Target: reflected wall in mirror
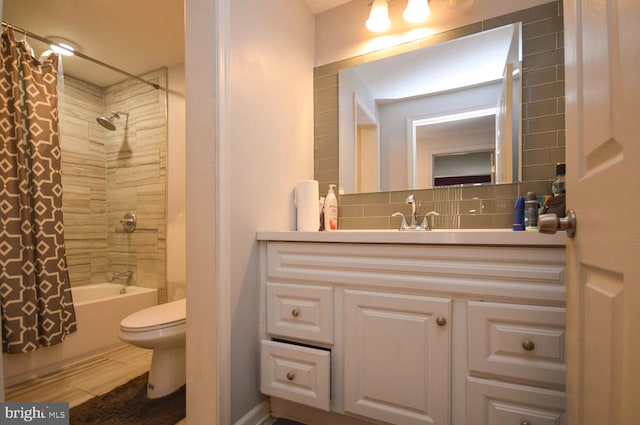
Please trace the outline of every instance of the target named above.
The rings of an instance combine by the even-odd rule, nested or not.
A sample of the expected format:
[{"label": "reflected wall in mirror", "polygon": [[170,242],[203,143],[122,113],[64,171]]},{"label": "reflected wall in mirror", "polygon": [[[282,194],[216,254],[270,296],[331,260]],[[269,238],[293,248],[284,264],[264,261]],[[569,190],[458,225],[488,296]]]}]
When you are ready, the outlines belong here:
[{"label": "reflected wall in mirror", "polygon": [[[496,28],[378,60],[339,70],[339,149],[340,157],[339,182],[345,193],[432,188],[450,181],[473,183],[512,183],[518,180],[520,144],[520,117],[521,23]],[[459,158],[461,167],[441,169],[453,171],[462,167],[472,156],[459,153],[492,152],[491,167],[481,179],[465,179],[463,175],[434,176],[433,165],[435,158],[450,154],[450,161]]]},{"label": "reflected wall in mirror", "polygon": [[[320,183],[321,189],[336,183],[348,193],[411,190],[434,186],[433,155],[456,154],[493,151],[492,182],[538,182],[543,186],[554,179],[555,163],[564,161],[564,72],[561,4],[555,1],[438,34],[422,40],[316,67],[314,78],[315,104],[315,177]],[[409,95],[408,103],[432,100],[433,105],[422,113],[409,114],[395,122],[397,144],[392,148],[387,133],[393,133],[392,129],[386,130],[382,111],[402,108],[402,102],[389,100],[408,96],[396,93],[378,96],[378,103],[358,89],[350,90],[345,108],[339,100],[343,79],[353,78],[354,68],[386,57],[391,62],[396,57],[431,46],[446,48],[462,40],[474,41],[474,36],[495,35],[500,31],[520,27],[520,31],[513,30],[508,50],[511,58],[517,54],[510,48],[520,46],[521,65],[503,57],[501,71],[505,71],[507,63],[513,63],[513,70],[503,73],[513,77],[512,94],[504,97],[504,103],[499,103],[497,94],[501,91],[502,73],[492,80],[467,84],[476,94],[467,96],[454,87],[424,96]],[[432,125],[429,130],[418,125],[422,119],[436,119],[464,112],[506,108],[509,99],[513,100],[512,117],[502,121],[503,126],[497,126],[494,113],[476,127],[470,126],[458,134],[466,142],[448,152],[441,146],[425,144],[423,134],[433,131],[442,124]],[[499,132],[511,134],[512,144],[499,144],[497,153],[495,141]],[[491,94],[491,100],[472,102],[483,91]],[[443,135],[438,128],[438,137],[444,145],[447,138],[454,138],[453,134]],[[453,101],[439,96],[457,97],[458,105],[452,107]],[[415,124],[416,139],[407,138]],[[342,128],[343,115],[352,125]],[[373,166],[364,159],[368,157],[378,159]],[[341,143],[346,136],[353,141],[351,145]],[[485,49],[479,46],[474,51],[484,55]],[[446,108],[437,112],[435,106],[444,104]],[[470,125],[477,118],[465,120]],[[391,71],[377,73],[390,76]],[[521,38],[521,43],[514,42],[514,38]],[[409,125],[408,116],[414,118]]]}]

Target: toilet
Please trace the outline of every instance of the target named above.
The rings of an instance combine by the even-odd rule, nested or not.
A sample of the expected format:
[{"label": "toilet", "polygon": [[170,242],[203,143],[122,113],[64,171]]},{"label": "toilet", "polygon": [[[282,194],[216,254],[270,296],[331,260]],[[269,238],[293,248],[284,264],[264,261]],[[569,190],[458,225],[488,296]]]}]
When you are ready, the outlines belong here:
[{"label": "toilet", "polygon": [[123,341],[136,346],[153,350],[151,365],[147,385],[147,397],[151,399],[160,397],[170,394],[185,384],[186,376],[185,340],[186,330],[186,299],[179,300],[154,306],[138,311],[124,318],[120,324],[119,338]]}]

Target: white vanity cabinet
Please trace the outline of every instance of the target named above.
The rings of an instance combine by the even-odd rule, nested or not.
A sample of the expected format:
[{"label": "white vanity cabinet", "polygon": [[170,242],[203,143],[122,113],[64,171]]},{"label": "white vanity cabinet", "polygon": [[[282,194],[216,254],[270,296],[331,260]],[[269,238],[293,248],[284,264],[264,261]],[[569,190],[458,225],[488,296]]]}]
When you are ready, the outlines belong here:
[{"label": "white vanity cabinet", "polygon": [[446,326],[451,314],[451,299],[413,295],[344,289],[343,325],[344,333],[344,405],[345,411],[396,424],[449,424],[451,336],[450,326]]},{"label": "white vanity cabinet", "polygon": [[301,235],[271,232],[260,236],[262,265],[261,392],[271,396],[272,413],[312,424],[356,424],[439,425],[564,424],[564,248],[562,239],[551,239],[549,243],[487,245],[451,243],[440,244],[356,243],[326,240],[297,240]]}]

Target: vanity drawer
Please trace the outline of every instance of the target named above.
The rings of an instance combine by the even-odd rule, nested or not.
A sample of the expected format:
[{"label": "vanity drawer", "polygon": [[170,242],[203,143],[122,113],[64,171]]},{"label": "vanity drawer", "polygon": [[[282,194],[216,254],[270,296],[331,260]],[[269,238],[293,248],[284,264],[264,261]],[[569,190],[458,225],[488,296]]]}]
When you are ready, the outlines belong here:
[{"label": "vanity drawer", "polygon": [[330,402],[330,351],[265,340],[263,340],[261,347],[261,393],[289,400],[328,411]]},{"label": "vanity drawer", "polygon": [[286,338],[290,338],[320,343],[333,344],[333,288],[329,286],[316,286],[267,282],[266,294],[267,312],[267,332],[271,335]]},{"label": "vanity drawer", "polygon": [[565,347],[565,308],[485,302],[468,302],[468,317],[469,367],[470,371],[494,374],[565,386],[566,371],[564,351]]},{"label": "vanity drawer", "polygon": [[565,396],[564,392],[469,377],[467,383],[467,425],[501,425],[510,424],[519,425],[523,424],[538,425],[565,425]]}]

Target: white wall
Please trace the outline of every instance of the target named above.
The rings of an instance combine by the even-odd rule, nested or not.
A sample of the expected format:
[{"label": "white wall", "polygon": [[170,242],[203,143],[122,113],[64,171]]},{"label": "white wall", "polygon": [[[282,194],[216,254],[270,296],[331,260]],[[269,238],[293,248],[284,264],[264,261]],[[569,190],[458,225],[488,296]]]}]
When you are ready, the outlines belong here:
[{"label": "white wall", "polygon": [[293,189],[298,180],[313,178],[313,17],[301,0],[271,0],[267,2],[244,0],[187,0],[186,26],[187,216],[187,384],[190,388],[187,403],[187,414],[190,424],[234,423],[262,401],[259,391],[259,320],[258,316],[259,276],[257,230],[293,230],[295,225],[295,213],[292,201]]},{"label": "white wall", "polygon": [[302,0],[273,0],[267,1],[233,0],[230,12],[231,16],[229,55],[229,166],[228,183],[231,226],[229,244],[232,261],[231,276],[231,423],[235,422],[260,402],[259,385],[259,263],[256,230],[295,230],[295,211],[292,200],[293,189],[298,180],[313,178],[313,17]]},{"label": "white wall", "polygon": [[224,414],[223,400],[218,400],[225,395],[220,391],[218,362],[224,361],[223,352],[218,350],[219,331],[216,321],[219,309],[216,297],[219,293],[216,283],[216,209],[218,205],[216,180],[216,137],[219,126],[217,122],[218,108],[216,103],[218,92],[216,77],[218,62],[218,37],[216,21],[219,3],[208,0],[185,0],[185,20],[186,164],[186,209],[189,219],[186,224],[187,240],[186,253],[187,279],[190,283],[187,287],[187,383],[189,390],[187,401],[187,413],[190,425],[217,424],[219,416]]},{"label": "white wall", "polygon": [[364,24],[368,17],[370,0],[354,0],[345,4],[316,15],[316,23],[315,44],[316,48],[315,65],[322,65],[410,41],[416,40],[427,36],[519,10],[547,3],[551,0],[475,0],[473,6],[465,11],[454,11],[447,9],[444,1],[430,2],[432,12],[428,20],[424,25],[414,26],[405,23],[401,16],[407,2],[398,1],[389,3],[389,12],[392,26],[385,34],[377,35],[368,31]]},{"label": "white wall", "polygon": [[167,236],[166,251],[167,259],[167,300],[171,301],[184,298],[186,294],[186,232],[185,139],[185,68],[184,63],[169,68],[167,85],[168,91],[168,135],[167,158]]}]

